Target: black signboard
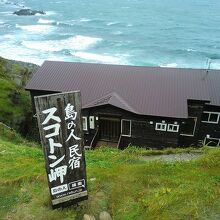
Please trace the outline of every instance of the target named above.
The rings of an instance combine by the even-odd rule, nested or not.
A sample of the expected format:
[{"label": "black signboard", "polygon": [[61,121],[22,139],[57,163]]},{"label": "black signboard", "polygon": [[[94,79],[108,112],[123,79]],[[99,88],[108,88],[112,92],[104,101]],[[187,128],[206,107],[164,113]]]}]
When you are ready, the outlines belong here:
[{"label": "black signboard", "polygon": [[84,149],[82,125],[81,108],[81,96],[79,91],[75,92],[61,93],[50,95],[40,96],[34,97],[40,135],[46,163],[46,169],[52,204],[53,208],[55,208],[72,204],[88,198],[87,189]]}]

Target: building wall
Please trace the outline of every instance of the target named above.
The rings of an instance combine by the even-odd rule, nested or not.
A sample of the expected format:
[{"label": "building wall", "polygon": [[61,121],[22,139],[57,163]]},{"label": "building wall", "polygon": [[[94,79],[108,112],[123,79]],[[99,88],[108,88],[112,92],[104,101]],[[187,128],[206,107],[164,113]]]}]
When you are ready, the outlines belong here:
[{"label": "building wall", "polygon": [[[200,134],[201,116],[204,108],[204,104],[203,102],[195,101],[188,101],[188,117],[190,118],[194,118],[196,119],[196,123],[193,135],[183,135],[182,126],[180,126],[180,133],[179,142],[179,146],[183,147],[196,146],[200,143],[197,142],[200,140]],[[184,124],[187,120],[182,119],[182,124]]]},{"label": "building wall", "polygon": [[[82,115],[87,117],[87,126],[88,130],[84,131],[85,141],[85,145],[90,145],[93,138],[99,126],[99,120],[95,120],[101,116],[110,117],[116,117],[120,119],[132,120],[131,127],[131,136],[121,136],[120,141],[120,148],[124,148],[128,146],[128,145],[144,147],[155,148],[178,147],[179,146],[185,147],[192,146],[196,146],[202,143],[206,138],[208,134],[211,138],[215,138],[220,139],[220,123],[214,124],[201,122],[201,116],[204,111],[216,112],[220,112],[220,107],[216,106],[204,105],[204,102],[196,101],[188,101],[188,111],[189,117],[193,117],[197,119],[194,134],[190,136],[182,136],[182,130],[183,126],[186,121],[185,119],[148,116],[137,115],[119,108],[109,105],[100,106],[82,110]],[[179,126],[178,132],[175,132],[155,130],[156,123],[162,123],[167,124],[175,124]],[[58,92],[32,90],[31,94],[33,105],[34,106],[33,96],[45,95]],[[95,126],[94,129],[90,129],[89,119],[90,116],[94,116],[94,122]]]},{"label": "building wall", "polygon": [[[214,139],[220,139],[220,107],[218,106],[205,105],[204,112],[210,112],[219,113],[219,119],[217,123],[213,123],[203,122],[203,121],[201,122],[199,130],[200,130],[199,139],[204,142],[206,141],[206,143],[210,141],[211,141],[212,137]],[[207,142],[206,140],[207,138]],[[211,140],[208,140],[209,139]]]},{"label": "building wall", "polygon": [[[94,116],[96,118],[101,116],[112,117],[117,117],[121,119],[131,120],[131,137],[122,135],[120,145],[121,148],[125,148],[129,145],[136,146],[154,148],[178,147],[179,139],[179,132],[171,132],[165,131],[155,130],[156,123],[175,124],[180,126],[181,120],[179,119],[167,118],[151,116],[143,116],[137,115],[115,107],[108,105],[97,107],[83,110],[83,116],[86,116],[88,120],[90,116]],[[88,131],[85,131],[85,137],[87,145],[91,141],[97,129],[89,129],[89,119],[87,125]],[[99,127],[99,120],[95,120],[95,128]]]},{"label": "building wall", "polygon": [[33,112],[36,113],[34,99],[35,96],[47,95],[57,93],[59,92],[51,91],[46,91],[36,90],[32,90],[30,91],[32,104],[33,110]]}]

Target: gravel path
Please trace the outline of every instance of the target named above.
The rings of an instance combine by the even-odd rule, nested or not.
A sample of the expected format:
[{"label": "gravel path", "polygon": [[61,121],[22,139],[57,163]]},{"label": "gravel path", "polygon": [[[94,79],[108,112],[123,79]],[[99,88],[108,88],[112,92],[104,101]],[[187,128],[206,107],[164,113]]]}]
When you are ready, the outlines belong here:
[{"label": "gravel path", "polygon": [[203,154],[199,153],[180,153],[178,154],[161,155],[159,155],[143,156],[142,158],[147,161],[158,160],[162,160],[167,162],[180,161],[187,161],[194,160],[198,158]]}]

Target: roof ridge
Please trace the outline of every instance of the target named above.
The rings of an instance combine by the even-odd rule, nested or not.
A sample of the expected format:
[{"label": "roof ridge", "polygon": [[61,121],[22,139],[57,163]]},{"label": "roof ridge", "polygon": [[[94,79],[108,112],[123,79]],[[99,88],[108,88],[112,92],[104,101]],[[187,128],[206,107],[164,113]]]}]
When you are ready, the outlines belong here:
[{"label": "roof ridge", "polygon": [[[85,108],[86,108],[98,106],[108,104],[110,104],[117,107],[122,108],[122,106],[123,105],[124,106],[123,109],[130,111],[137,114],[141,114],[140,113],[127,103],[119,94],[114,91],[113,91],[89,103],[82,107]],[[117,102],[117,99],[122,105],[120,105],[114,102]],[[127,108],[124,108],[125,107]]]},{"label": "roof ridge", "polygon": [[122,98],[118,93],[114,92],[111,93],[115,95],[112,97],[111,96],[110,103],[111,101],[112,100],[114,96],[122,103],[123,103],[123,106],[124,104],[127,108],[127,110],[133,112],[137,114],[141,114],[137,111],[125,101],[126,100]]}]

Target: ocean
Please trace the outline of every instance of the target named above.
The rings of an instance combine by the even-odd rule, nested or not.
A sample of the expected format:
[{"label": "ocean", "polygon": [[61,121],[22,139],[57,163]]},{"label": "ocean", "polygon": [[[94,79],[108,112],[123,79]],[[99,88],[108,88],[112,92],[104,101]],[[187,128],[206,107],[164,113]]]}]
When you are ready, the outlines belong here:
[{"label": "ocean", "polygon": [[[216,0],[114,0],[107,1],[99,0],[20,0],[0,0],[0,56],[10,59],[31,62],[40,65],[46,60],[58,60],[67,61],[133,65],[144,66],[178,67],[191,68],[207,68],[220,69],[220,1]],[[12,13],[23,8],[29,8],[35,10],[42,10],[46,12],[45,16],[38,14],[34,16],[17,16]]]}]

